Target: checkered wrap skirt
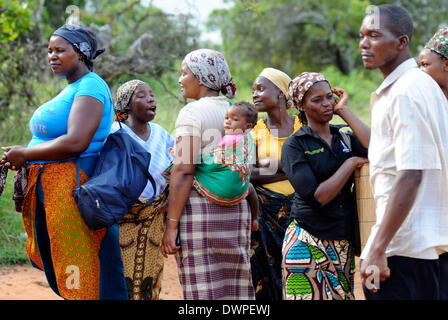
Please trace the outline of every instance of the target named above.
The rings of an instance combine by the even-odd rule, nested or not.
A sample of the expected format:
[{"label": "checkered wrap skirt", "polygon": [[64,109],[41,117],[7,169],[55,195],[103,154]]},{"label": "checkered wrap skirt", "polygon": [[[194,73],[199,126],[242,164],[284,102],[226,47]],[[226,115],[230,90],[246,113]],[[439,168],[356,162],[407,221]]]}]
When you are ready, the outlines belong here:
[{"label": "checkered wrap skirt", "polygon": [[180,229],[181,249],[176,256],[179,269],[180,282],[183,288],[184,299],[191,300],[251,300],[255,299],[250,270],[250,212],[246,200],[237,205],[227,207],[216,205],[201,196],[193,189],[186,204],[180,223]]}]

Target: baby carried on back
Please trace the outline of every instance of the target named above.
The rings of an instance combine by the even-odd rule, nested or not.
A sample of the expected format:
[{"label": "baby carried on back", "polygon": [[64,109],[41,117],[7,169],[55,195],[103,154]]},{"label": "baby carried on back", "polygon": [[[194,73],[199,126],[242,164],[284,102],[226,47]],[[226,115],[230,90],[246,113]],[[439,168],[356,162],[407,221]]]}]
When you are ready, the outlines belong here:
[{"label": "baby carried on back", "polygon": [[247,198],[251,210],[252,220],[252,230],[258,230],[258,224],[257,219],[259,210],[257,197],[254,189],[250,182],[251,166],[255,160],[255,146],[249,131],[256,124],[257,118],[257,112],[252,104],[245,102],[238,102],[228,108],[224,122],[225,134],[215,148],[211,151],[201,155],[201,162],[196,167],[193,182],[193,187],[197,192],[208,200],[219,205],[226,206],[232,206],[237,204]]}]

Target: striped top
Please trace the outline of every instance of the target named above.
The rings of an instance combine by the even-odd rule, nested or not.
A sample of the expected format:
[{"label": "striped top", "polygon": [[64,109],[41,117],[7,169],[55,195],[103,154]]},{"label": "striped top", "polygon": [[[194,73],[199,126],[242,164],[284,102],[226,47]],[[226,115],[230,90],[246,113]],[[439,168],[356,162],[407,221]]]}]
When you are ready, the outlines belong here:
[{"label": "striped top", "polygon": [[[148,123],[151,131],[150,135],[146,141],[140,138],[133,130],[123,123],[122,124],[123,129],[147,151],[151,154],[151,162],[148,170],[154,179],[156,184],[156,190],[155,197],[158,197],[164,190],[167,184],[165,179],[162,175],[163,171],[169,166],[173,158],[167,149],[174,147],[174,139],[168,132],[159,125],[151,122]],[[153,193],[153,189],[149,181],[139,198],[150,198]],[[118,122],[114,122],[112,125],[111,132],[112,133],[120,129]]]}]

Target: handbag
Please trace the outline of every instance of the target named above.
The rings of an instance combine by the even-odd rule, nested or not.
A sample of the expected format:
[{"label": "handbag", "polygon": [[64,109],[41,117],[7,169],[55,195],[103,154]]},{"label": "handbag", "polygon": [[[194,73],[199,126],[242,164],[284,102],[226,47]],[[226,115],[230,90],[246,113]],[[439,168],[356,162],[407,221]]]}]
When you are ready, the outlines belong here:
[{"label": "handbag", "polygon": [[89,228],[96,230],[116,224],[130,209],[132,205],[136,202],[146,186],[149,179],[153,189],[153,200],[156,190],[155,182],[148,170],[151,159],[151,154],[144,149],[139,143],[129,136],[120,124],[120,129],[109,135],[102,149],[96,166],[93,174],[84,184],[80,185],[80,168],[79,157],[76,161],[76,187],[73,192],[76,201],[82,217]]}]

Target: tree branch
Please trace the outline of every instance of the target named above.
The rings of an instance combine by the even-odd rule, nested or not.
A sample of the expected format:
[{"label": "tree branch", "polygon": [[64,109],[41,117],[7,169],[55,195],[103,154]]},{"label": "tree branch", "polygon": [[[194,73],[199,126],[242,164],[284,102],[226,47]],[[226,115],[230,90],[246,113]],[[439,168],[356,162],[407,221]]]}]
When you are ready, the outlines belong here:
[{"label": "tree branch", "polygon": [[181,103],[184,103],[184,100],[179,98],[179,97],[170,90],[160,78],[154,78],[156,81],[160,83],[166,92],[174,98]]}]

